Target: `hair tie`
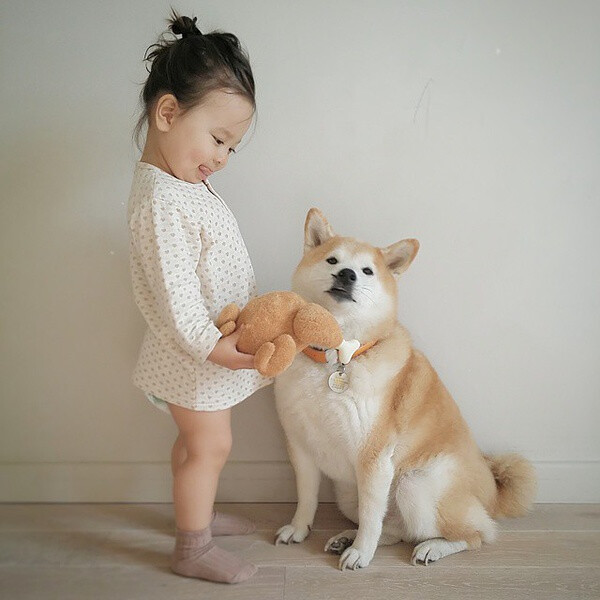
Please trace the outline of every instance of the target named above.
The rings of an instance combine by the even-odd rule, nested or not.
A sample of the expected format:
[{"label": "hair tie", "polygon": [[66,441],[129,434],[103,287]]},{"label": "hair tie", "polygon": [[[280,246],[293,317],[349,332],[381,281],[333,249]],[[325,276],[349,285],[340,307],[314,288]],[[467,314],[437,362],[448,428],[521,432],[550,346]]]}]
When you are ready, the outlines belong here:
[{"label": "hair tie", "polygon": [[196,27],[197,17],[191,18],[184,16],[182,16],[180,21],[174,23],[172,27],[173,33],[182,35],[181,39],[185,39],[191,36],[203,36],[202,32]]}]

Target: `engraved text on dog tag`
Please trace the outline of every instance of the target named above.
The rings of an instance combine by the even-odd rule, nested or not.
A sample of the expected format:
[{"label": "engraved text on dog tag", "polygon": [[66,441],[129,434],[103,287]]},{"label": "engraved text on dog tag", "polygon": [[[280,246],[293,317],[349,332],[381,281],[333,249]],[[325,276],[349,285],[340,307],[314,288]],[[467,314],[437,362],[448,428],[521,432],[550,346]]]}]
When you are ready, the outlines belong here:
[{"label": "engraved text on dog tag", "polygon": [[331,390],[337,393],[343,393],[348,389],[349,385],[348,380],[348,376],[343,365],[341,365],[338,369],[331,374],[328,380],[328,384]]}]

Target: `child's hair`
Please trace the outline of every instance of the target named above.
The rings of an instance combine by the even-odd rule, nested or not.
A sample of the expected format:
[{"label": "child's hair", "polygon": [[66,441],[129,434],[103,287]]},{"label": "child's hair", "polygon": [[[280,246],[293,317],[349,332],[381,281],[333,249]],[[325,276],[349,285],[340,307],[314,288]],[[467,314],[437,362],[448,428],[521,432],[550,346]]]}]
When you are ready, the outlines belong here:
[{"label": "child's hair", "polygon": [[248,56],[242,47],[238,38],[233,34],[219,31],[203,34],[196,26],[197,17],[180,16],[172,7],[171,18],[166,20],[172,33],[183,37],[166,41],[163,34],[157,43],[148,47],[143,60],[153,62],[148,77],[140,94],[140,101],[143,105],[143,111],[138,120],[134,130],[133,137],[137,147],[141,151],[139,140],[142,127],[148,122],[155,101],[164,94],[172,93],[177,100],[184,114],[201,103],[209,92],[220,89],[229,90],[246,98],[256,110],[254,80]]}]

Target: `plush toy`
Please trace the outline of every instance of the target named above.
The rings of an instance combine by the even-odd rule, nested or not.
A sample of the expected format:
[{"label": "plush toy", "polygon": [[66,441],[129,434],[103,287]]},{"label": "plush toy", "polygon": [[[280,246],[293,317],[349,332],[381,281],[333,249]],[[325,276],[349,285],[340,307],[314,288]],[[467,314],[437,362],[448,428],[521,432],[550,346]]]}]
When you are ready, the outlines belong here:
[{"label": "plush toy", "polygon": [[345,341],[338,323],[329,311],[317,304],[309,303],[296,293],[277,290],[252,299],[242,310],[235,304],[227,305],[219,315],[216,325],[224,336],[231,334],[238,328],[243,326],[237,345],[238,351],[255,355],[254,366],[263,376],[274,377],[289,367],[298,352],[310,345],[338,349],[340,361],[345,364],[350,361],[353,353],[360,344],[356,340]]}]

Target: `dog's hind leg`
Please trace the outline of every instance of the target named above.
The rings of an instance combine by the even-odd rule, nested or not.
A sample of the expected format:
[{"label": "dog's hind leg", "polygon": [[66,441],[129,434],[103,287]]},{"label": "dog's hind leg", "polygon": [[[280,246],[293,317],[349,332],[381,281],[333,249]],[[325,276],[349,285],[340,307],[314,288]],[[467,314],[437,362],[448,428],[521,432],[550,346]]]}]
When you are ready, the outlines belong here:
[{"label": "dog's hind leg", "polygon": [[412,564],[428,564],[449,555],[466,550],[475,550],[481,547],[482,541],[488,543],[494,541],[496,533],[496,524],[476,497],[468,495],[460,496],[449,494],[437,505],[437,524],[441,537],[424,540],[415,547],[412,556]]},{"label": "dog's hind leg", "polygon": [[421,564],[426,565],[449,555],[469,549],[475,549],[481,547],[481,539],[478,534],[473,534],[469,540],[464,540],[450,541],[444,538],[433,538],[419,543],[413,550],[411,561],[413,565]]},{"label": "dog's hind leg", "polygon": [[[342,554],[347,548],[351,546],[359,530],[354,529],[352,530],[346,530],[330,538],[327,542],[324,549],[327,552],[335,554]],[[384,532],[380,536],[377,545],[380,546],[394,545],[402,541],[401,536],[394,534]]]},{"label": "dog's hind leg", "polygon": [[325,552],[341,555],[347,548],[351,546],[359,530],[353,529],[351,530],[346,530],[330,538],[326,543],[324,548]]},{"label": "dog's hind leg", "polygon": [[[358,489],[356,483],[341,481],[334,481],[333,484],[338,507],[344,516],[354,523],[358,523]],[[348,529],[330,538],[325,545],[325,551],[337,554],[342,554],[353,542],[357,534],[358,529]],[[401,541],[401,536],[393,533],[386,532],[384,524],[384,530],[380,536],[378,542],[378,546],[387,545],[393,545]]]},{"label": "dog's hind leg", "polygon": [[[358,491],[356,483],[343,481],[334,480],[333,485],[338,508],[347,519],[357,524],[358,522]],[[326,544],[324,550],[335,554],[342,554],[353,542],[356,537],[357,529],[348,529],[330,538]]]}]

